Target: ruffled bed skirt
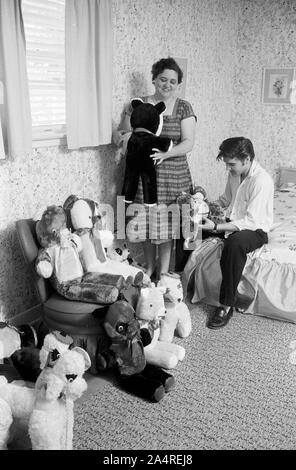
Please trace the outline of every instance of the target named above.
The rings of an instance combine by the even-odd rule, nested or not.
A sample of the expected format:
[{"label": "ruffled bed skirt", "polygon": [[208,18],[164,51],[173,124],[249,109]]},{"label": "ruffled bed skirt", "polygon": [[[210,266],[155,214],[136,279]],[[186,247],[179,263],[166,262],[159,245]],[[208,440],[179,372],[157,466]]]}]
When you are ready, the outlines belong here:
[{"label": "ruffled bed skirt", "polygon": [[[279,262],[273,259],[269,260],[259,256],[254,256],[255,252],[248,255],[247,260],[238,289],[239,293],[253,300],[247,309],[247,313],[255,314],[286,321],[296,323],[296,264]],[[184,292],[188,292],[190,301],[194,303],[202,301],[210,305],[219,306],[219,294],[222,277],[221,273],[220,262],[221,253],[223,248],[223,241],[217,238],[209,238],[202,243],[191,255],[185,267],[183,275],[183,284]]]}]

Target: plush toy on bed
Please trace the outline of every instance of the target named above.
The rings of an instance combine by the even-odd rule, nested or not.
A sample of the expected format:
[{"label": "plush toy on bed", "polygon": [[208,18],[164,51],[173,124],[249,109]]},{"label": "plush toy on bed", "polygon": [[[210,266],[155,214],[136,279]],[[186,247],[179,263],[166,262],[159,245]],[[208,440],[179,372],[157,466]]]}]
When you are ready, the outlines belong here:
[{"label": "plush toy on bed", "polygon": [[148,103],[144,103],[141,99],[137,98],[132,100],[131,104],[133,109],[130,120],[133,131],[127,143],[126,162],[125,174],[122,192],[126,203],[132,203],[135,198],[140,177],[142,182],[144,203],[150,205],[157,203],[156,169],[154,161],[150,156],[153,154],[155,149],[165,152],[169,150],[172,146],[172,141],[168,138],[159,136],[162,128],[162,114],[166,108],[164,102],[160,102],[155,105]]},{"label": "plush toy on bed", "polygon": [[76,234],[69,231],[66,225],[66,214],[63,208],[59,206],[54,205],[48,207],[44,212],[41,218],[36,224],[36,232],[38,241],[42,247],[39,251],[35,264],[37,272],[39,275],[50,280],[55,290],[61,295],[68,299],[101,304],[109,304],[115,302],[118,298],[121,291],[130,285],[132,279],[126,280],[122,275],[118,274],[89,272],[85,272],[81,263],[79,255],[82,249],[81,238]]},{"label": "plush toy on bed", "polygon": [[158,402],[174,385],[174,377],[159,367],[147,363],[145,357],[144,350],[144,346],[150,343],[155,326],[151,323],[148,328],[144,328],[140,329],[140,325],[135,316],[135,312],[132,306],[126,301],[117,301],[109,308],[104,321],[104,327],[108,336],[109,342],[97,352],[97,370],[105,370],[114,367],[118,374],[119,382],[123,389],[139,397]]},{"label": "plush toy on bed", "polygon": [[74,234],[79,236],[81,245],[80,258],[85,271],[93,273],[115,274],[123,276],[129,283],[138,284],[142,284],[145,277],[145,282],[150,282],[147,276],[144,275],[143,271],[128,264],[119,262],[115,260],[110,259],[106,256],[105,247],[111,246],[113,241],[113,235],[107,235],[109,231],[103,230],[98,225],[98,216],[99,212],[97,203],[89,199],[79,197],[75,195],[71,195],[66,200],[63,207],[67,214],[68,220],[68,227],[75,231]]},{"label": "plush toy on bed", "polygon": [[185,356],[185,349],[181,346],[165,340],[159,341],[159,338],[161,330],[160,326],[167,313],[166,310],[163,296],[166,289],[165,287],[157,287],[152,283],[150,287],[144,287],[140,289],[140,295],[137,303],[136,312],[136,317],[139,321],[142,328],[149,328],[150,324],[154,325],[154,334],[151,343],[144,348],[145,356],[147,363],[152,364],[167,369],[172,369],[176,367],[179,361],[183,360]]},{"label": "plush toy on bed", "polygon": [[159,341],[163,341],[172,342],[175,334],[182,338],[188,337],[191,332],[192,328],[191,318],[189,309],[183,300],[183,290],[180,275],[170,271],[169,273],[161,274],[160,279],[157,285],[159,287],[165,288],[164,297],[166,312],[165,318],[161,319]]}]

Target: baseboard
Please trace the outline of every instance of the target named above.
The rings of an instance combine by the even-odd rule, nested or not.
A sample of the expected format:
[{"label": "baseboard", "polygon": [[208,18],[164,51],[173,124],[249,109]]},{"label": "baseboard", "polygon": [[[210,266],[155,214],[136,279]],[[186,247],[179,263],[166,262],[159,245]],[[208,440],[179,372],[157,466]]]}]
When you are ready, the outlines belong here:
[{"label": "baseboard", "polygon": [[33,324],[37,323],[41,320],[42,314],[42,306],[43,305],[39,304],[27,310],[16,315],[10,319],[9,318],[9,322],[10,322],[16,326],[18,325],[25,324]]}]

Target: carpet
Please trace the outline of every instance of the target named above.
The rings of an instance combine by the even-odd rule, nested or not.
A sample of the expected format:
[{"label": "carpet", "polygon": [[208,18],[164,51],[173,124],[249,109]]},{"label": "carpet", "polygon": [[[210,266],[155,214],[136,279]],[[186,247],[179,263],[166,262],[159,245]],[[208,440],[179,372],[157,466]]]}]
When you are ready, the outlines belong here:
[{"label": "carpet", "polygon": [[187,339],[175,339],[176,343],[181,344],[186,348],[186,357],[173,372],[177,386],[158,403],[151,403],[122,391],[114,381],[104,381],[97,390],[83,402],[75,404],[75,414],[73,447],[78,450],[224,450],[265,450],[296,449],[296,415],[295,411],[296,367],[288,362],[290,341],[296,338],[296,325],[273,320],[258,316],[235,313],[227,326],[219,330],[210,330],[205,327],[206,318],[212,307],[199,304],[190,307],[193,325],[193,331]]}]

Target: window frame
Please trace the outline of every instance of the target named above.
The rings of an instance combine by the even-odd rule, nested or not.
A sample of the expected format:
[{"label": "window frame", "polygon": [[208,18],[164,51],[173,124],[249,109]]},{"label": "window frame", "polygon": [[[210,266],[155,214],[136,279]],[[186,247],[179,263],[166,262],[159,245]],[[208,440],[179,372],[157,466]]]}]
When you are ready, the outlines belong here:
[{"label": "window frame", "polygon": [[[32,144],[33,148],[65,145],[67,144],[66,129],[66,108],[65,110],[65,122],[61,124],[55,123],[57,124],[51,123],[43,125],[32,125]],[[23,12],[23,17],[25,33],[26,35],[26,27],[25,16]],[[31,109],[32,111],[32,107],[31,94],[30,96],[30,101]],[[66,100],[66,90],[64,86],[64,94]],[[22,8],[24,8],[23,2],[27,0],[23,0]],[[65,0],[62,0],[64,4],[65,9]],[[42,8],[42,5],[38,5],[39,8]],[[66,85],[66,79],[63,84]],[[29,81],[29,73],[28,75],[28,83]],[[29,86],[29,93],[30,91],[30,84]],[[30,3],[30,0],[27,1]],[[27,66],[28,68],[28,61]],[[64,24],[65,27],[65,21]],[[65,35],[65,29],[64,32]]]}]

